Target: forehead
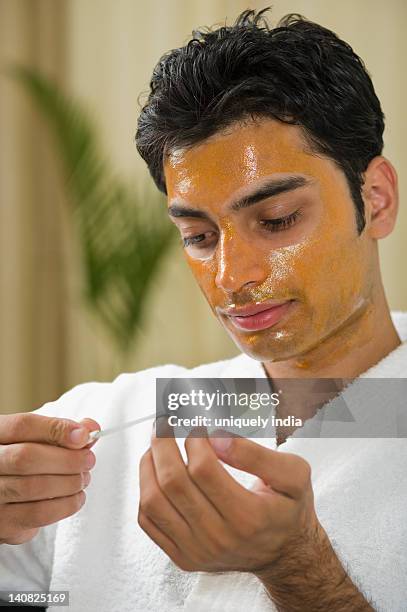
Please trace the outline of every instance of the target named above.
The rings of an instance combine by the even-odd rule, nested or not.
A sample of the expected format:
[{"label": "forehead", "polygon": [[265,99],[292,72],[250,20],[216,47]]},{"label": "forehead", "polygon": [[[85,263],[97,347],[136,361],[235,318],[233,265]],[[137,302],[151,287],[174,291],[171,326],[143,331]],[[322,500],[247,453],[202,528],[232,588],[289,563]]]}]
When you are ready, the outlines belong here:
[{"label": "forehead", "polygon": [[308,151],[300,128],[269,119],[243,124],[235,124],[223,132],[218,133],[199,144],[189,148],[173,151],[164,161],[164,171],[169,202],[175,197],[188,199],[203,198],[206,202],[213,194],[218,198],[226,198],[233,193],[257,181],[263,177],[278,173],[294,172],[305,173],[318,177],[327,161],[313,155]]}]

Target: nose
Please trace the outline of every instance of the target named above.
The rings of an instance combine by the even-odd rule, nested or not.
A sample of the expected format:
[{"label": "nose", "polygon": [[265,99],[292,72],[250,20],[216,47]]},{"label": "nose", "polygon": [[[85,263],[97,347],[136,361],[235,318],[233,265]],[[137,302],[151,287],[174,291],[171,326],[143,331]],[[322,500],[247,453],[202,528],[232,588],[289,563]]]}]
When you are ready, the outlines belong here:
[{"label": "nose", "polygon": [[218,244],[217,255],[217,273],[215,279],[216,286],[228,293],[233,293],[237,292],[244,286],[250,284],[258,284],[264,281],[267,276],[266,266],[260,253],[253,242],[246,240],[236,232],[229,228],[228,231],[221,232]]}]

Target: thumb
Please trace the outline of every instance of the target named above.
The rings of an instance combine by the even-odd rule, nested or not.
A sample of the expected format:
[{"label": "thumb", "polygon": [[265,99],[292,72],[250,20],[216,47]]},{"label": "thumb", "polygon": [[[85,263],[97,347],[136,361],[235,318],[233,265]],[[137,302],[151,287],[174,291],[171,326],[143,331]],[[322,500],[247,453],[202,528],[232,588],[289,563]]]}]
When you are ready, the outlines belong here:
[{"label": "thumb", "polygon": [[89,418],[85,418],[78,422],[69,419],[53,418],[51,416],[48,426],[50,443],[70,448],[90,448],[97,440],[93,444],[88,444],[90,431],[100,430],[100,425],[94,420]]},{"label": "thumb", "polygon": [[310,483],[311,468],[307,461],[297,455],[267,448],[251,440],[239,436],[227,437],[223,433],[223,437],[210,437],[209,441],[219,459],[235,468],[257,476],[267,485],[271,486],[273,490],[287,495],[294,498],[301,497],[304,491]]},{"label": "thumb", "polygon": [[81,448],[87,443],[90,431],[101,427],[91,419],[84,419],[80,424],[72,419],[41,415],[36,413],[16,413],[9,415],[0,416],[0,444],[11,444],[23,442],[37,442],[66,447],[67,448]]}]

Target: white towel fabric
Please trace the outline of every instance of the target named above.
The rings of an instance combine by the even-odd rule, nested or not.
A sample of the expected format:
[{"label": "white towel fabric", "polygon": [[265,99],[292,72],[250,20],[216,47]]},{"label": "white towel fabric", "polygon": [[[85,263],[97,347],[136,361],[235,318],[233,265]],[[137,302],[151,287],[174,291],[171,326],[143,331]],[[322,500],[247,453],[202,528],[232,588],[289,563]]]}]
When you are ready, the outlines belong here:
[{"label": "white towel fabric", "polygon": [[[93,447],[97,458],[84,507],[74,516],[42,529],[32,541],[18,546],[0,545],[0,589],[70,590],[70,612],[163,612],[208,612],[271,611],[276,609],[257,579],[246,573],[209,574],[204,572],[190,573],[179,570],[137,525],[138,497],[138,466],[141,455],[149,446],[151,422],[147,421],[135,427],[102,439]],[[386,612],[407,612],[407,440],[403,438],[302,438],[294,435],[278,448],[280,452],[292,452],[302,456],[311,464],[317,514],[341,560],[360,589],[373,600],[376,610]],[[175,365],[160,366],[136,373],[123,374],[111,383],[92,382],[79,385],[54,402],[46,403],[37,413],[79,419],[86,417],[95,418],[104,429],[155,411],[155,378],[160,377],[266,377],[260,363],[243,354],[235,358],[189,369]],[[361,377],[407,378],[407,313],[393,312],[392,316],[403,343]],[[248,486],[254,480],[253,476],[227,468],[241,482]],[[274,437],[255,441],[276,449]],[[49,611],[59,612],[62,608],[50,606]]]}]

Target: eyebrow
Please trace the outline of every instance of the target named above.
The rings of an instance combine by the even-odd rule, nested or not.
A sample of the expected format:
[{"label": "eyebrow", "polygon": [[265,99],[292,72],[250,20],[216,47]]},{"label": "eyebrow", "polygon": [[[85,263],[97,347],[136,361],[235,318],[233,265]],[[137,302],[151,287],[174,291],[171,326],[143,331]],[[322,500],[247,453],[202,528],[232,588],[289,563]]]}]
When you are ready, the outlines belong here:
[{"label": "eyebrow", "polygon": [[[271,179],[263,184],[251,194],[249,194],[233,202],[229,207],[230,210],[236,211],[253,205],[268,198],[303,187],[311,183],[311,180],[301,175],[295,175],[276,179]],[[168,214],[173,217],[192,217],[209,219],[208,214],[202,210],[191,207],[177,204],[174,204],[168,207]]]}]

